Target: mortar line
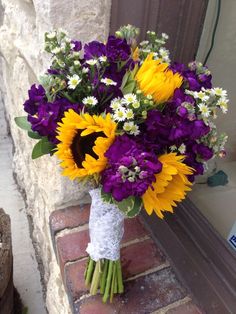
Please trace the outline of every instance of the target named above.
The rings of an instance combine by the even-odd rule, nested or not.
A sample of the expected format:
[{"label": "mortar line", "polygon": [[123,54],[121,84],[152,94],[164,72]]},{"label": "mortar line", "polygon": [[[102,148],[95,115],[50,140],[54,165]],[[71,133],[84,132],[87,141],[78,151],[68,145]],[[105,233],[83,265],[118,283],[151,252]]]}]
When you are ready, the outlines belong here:
[{"label": "mortar line", "polygon": [[152,314],[166,314],[167,312],[168,311],[177,307],[184,304],[185,304],[192,300],[191,299],[189,296],[187,296],[182,299],[176,301],[168,305],[167,306],[160,309],[151,313]]}]

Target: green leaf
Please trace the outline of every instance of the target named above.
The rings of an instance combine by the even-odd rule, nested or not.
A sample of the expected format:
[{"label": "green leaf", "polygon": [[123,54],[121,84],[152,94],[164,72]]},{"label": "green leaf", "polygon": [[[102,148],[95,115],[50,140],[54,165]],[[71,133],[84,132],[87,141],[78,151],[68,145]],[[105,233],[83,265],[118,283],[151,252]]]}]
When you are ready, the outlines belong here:
[{"label": "green leaf", "polygon": [[31,128],[31,124],[28,122],[27,117],[28,116],[22,116],[20,117],[15,117],[14,120],[18,127],[20,127],[20,128],[28,131],[32,131]]},{"label": "green leaf", "polygon": [[52,150],[56,147],[52,143],[48,141],[47,137],[43,137],[34,147],[32,153],[32,159],[35,159],[40,157],[46,154],[48,154],[52,152]]},{"label": "green leaf", "polygon": [[129,197],[125,199],[120,202],[116,202],[116,203],[119,208],[124,214],[130,218],[134,217],[139,214],[140,211],[142,206],[142,202],[140,198],[132,196]]},{"label": "green leaf", "polygon": [[122,90],[122,91],[124,95],[130,93],[132,93],[136,85],[136,82],[134,81],[130,81]]},{"label": "green leaf", "polygon": [[121,89],[122,91],[123,89],[127,83],[129,79],[130,75],[130,72],[128,71],[127,70],[122,80]]},{"label": "green leaf", "polygon": [[131,77],[134,81],[134,79],[139,68],[137,64],[136,64],[134,68],[131,73]]},{"label": "green leaf", "polygon": [[105,193],[101,188],[101,196],[104,202],[111,203],[113,203],[113,198],[111,194],[109,193]]},{"label": "green leaf", "polygon": [[28,136],[33,139],[42,139],[42,135],[41,137],[37,132],[29,131],[28,132]]}]

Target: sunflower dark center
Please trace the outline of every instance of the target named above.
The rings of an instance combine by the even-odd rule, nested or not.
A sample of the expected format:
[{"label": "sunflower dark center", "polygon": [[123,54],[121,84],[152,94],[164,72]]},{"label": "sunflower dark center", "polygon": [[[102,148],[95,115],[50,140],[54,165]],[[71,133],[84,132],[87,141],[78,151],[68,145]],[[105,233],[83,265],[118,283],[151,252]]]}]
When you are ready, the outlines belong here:
[{"label": "sunflower dark center", "polygon": [[98,137],[106,137],[104,133],[102,132],[97,132],[84,136],[80,135],[83,130],[78,130],[77,134],[74,138],[71,147],[72,154],[77,165],[80,169],[82,167],[82,163],[85,159],[85,155],[88,154],[96,159],[98,159],[98,158],[97,154],[93,151],[93,147],[95,142]]}]

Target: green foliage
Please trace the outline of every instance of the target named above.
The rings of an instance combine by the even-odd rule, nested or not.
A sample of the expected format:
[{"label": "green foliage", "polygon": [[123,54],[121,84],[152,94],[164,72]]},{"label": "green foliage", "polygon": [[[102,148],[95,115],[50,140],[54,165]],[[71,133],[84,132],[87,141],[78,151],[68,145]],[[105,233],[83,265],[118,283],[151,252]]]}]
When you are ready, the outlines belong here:
[{"label": "green foliage", "polygon": [[136,72],[137,74],[138,67],[136,64],[132,72],[127,71],[123,78],[121,88],[122,92],[124,95],[133,92],[136,86],[136,82],[135,78]]},{"label": "green foliage", "polygon": [[16,124],[19,128],[24,129],[22,130],[32,131],[31,128],[31,124],[28,122],[27,117],[28,116],[22,116],[20,117],[15,117],[14,120]]},{"label": "green foliage", "polygon": [[32,159],[35,159],[40,157],[46,154],[52,153],[52,152],[55,147],[52,143],[48,141],[47,137],[43,137],[34,147],[32,153]]},{"label": "green foliage", "polygon": [[33,139],[40,139],[43,137],[41,136],[36,132],[30,131],[29,131],[28,132],[28,136]]}]

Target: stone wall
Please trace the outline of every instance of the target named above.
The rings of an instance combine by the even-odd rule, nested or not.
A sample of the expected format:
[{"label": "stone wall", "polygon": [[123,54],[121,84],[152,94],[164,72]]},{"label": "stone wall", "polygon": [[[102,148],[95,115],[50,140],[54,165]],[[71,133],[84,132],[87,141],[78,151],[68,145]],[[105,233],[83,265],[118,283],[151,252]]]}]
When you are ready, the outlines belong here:
[{"label": "stone wall", "polygon": [[56,158],[45,156],[37,160],[31,160],[31,151],[34,144],[34,140],[29,139],[25,133],[16,127],[13,120],[15,116],[24,115],[22,104],[27,97],[27,91],[32,83],[37,82],[37,78],[47,67],[49,60],[43,50],[43,42],[44,32],[61,27],[67,30],[70,36],[86,41],[94,39],[102,40],[108,35],[109,26],[111,0],[72,0],[68,1],[54,0],[0,0],[0,55],[2,59],[2,69],[4,81],[4,86],[0,86],[5,96],[4,102],[12,136],[15,144],[14,167],[19,185],[26,194],[28,209],[28,214],[32,216],[34,226],[33,237],[42,259],[45,271],[44,277],[47,287],[46,304],[50,314],[70,313],[69,306],[60,277],[58,268],[52,248],[48,223],[50,212],[66,205],[86,202],[87,195],[85,188],[61,176]]}]

